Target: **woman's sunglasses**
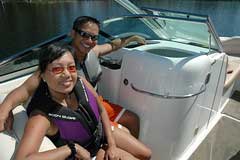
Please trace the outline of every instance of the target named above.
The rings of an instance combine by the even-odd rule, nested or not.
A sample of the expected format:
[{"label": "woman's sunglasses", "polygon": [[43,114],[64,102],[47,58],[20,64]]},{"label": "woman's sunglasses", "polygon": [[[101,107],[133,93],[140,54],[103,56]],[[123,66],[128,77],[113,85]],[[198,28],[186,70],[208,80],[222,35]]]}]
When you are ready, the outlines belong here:
[{"label": "woman's sunglasses", "polygon": [[98,40],[99,36],[100,35],[93,35],[87,32],[83,31],[80,29],[75,29],[75,30],[78,34],[84,38],[88,39],[91,38],[91,40],[95,41]]},{"label": "woman's sunglasses", "polygon": [[[50,71],[55,74],[60,74],[64,72],[65,68],[65,67],[59,66],[57,67],[52,67]],[[66,69],[67,69],[69,73],[75,73],[76,71],[76,66],[70,66],[66,67]]]}]

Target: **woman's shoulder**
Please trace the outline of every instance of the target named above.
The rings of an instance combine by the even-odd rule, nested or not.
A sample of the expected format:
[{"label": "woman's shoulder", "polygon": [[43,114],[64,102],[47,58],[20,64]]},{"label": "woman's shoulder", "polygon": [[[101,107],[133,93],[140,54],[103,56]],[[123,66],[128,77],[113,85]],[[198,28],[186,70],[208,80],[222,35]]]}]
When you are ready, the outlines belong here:
[{"label": "woman's shoulder", "polygon": [[40,84],[32,97],[29,103],[27,108],[27,112],[28,116],[34,111],[36,110],[40,111],[45,114],[47,115],[50,111],[51,112],[53,106],[55,106],[51,104],[53,103],[50,97],[46,84],[41,80]]}]

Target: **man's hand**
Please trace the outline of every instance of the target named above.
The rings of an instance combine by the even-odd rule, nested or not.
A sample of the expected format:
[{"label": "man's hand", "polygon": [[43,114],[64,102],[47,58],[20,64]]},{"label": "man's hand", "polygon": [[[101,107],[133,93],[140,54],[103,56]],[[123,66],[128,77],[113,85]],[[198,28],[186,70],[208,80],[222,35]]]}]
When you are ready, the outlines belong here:
[{"label": "man's hand", "polygon": [[10,131],[11,129],[12,131],[13,123],[14,119],[12,111],[10,111],[8,115],[4,114],[4,112],[1,112],[1,109],[0,112],[0,132],[6,130]]},{"label": "man's hand", "polygon": [[9,114],[5,124],[5,128],[9,131],[12,130],[13,126],[14,120],[13,112],[11,112],[13,111],[9,112]]},{"label": "man's hand", "polygon": [[131,41],[130,42],[136,41],[137,43],[142,45],[146,44],[146,41],[144,37],[143,39],[143,37],[136,35],[129,37]]},{"label": "man's hand", "polygon": [[137,35],[132,35],[134,36],[131,36],[123,38],[120,39],[120,38],[115,39],[110,42],[113,51],[121,48],[126,46],[127,45],[131,42],[137,42],[137,43],[142,45],[146,44],[146,42],[145,38],[142,37]]}]

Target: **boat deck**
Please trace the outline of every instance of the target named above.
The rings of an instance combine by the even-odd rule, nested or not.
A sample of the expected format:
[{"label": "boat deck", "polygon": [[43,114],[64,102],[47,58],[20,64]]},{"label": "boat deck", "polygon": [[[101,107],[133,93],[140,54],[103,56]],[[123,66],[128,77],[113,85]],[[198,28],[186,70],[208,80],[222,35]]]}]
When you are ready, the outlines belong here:
[{"label": "boat deck", "polygon": [[200,146],[190,159],[193,160],[205,160],[209,159],[210,156],[212,160],[239,160],[240,158],[240,154],[235,155],[239,152],[240,148],[240,137],[239,139],[240,131],[240,92],[236,91],[231,97],[227,105],[222,112],[222,116],[220,120],[207,137],[201,144]]},{"label": "boat deck", "polygon": [[240,121],[240,93],[239,91],[235,91],[233,95],[232,95],[230,100],[229,101],[227,105],[224,109],[222,113],[229,116],[234,118]]}]

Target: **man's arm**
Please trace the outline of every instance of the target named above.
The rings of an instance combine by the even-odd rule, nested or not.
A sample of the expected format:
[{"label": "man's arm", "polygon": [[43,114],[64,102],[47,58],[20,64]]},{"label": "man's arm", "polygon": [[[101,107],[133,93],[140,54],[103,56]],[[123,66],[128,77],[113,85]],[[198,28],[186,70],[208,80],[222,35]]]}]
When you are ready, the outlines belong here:
[{"label": "man's arm", "polygon": [[40,75],[39,71],[37,71],[30,77],[20,86],[15,89],[8,94],[0,106],[0,131],[3,131],[4,129],[4,125],[6,121],[11,110],[15,108],[18,105],[25,102],[34,92],[38,86],[40,82]]},{"label": "man's arm", "polygon": [[124,47],[131,42],[135,41],[139,43],[140,44],[145,44],[145,39],[142,37],[135,35],[133,36],[122,38],[118,38],[113,40],[109,43],[104,44],[100,45],[96,45],[93,49],[94,53],[97,54],[98,57],[101,56],[111,53],[111,52],[119,49],[123,47]]}]

